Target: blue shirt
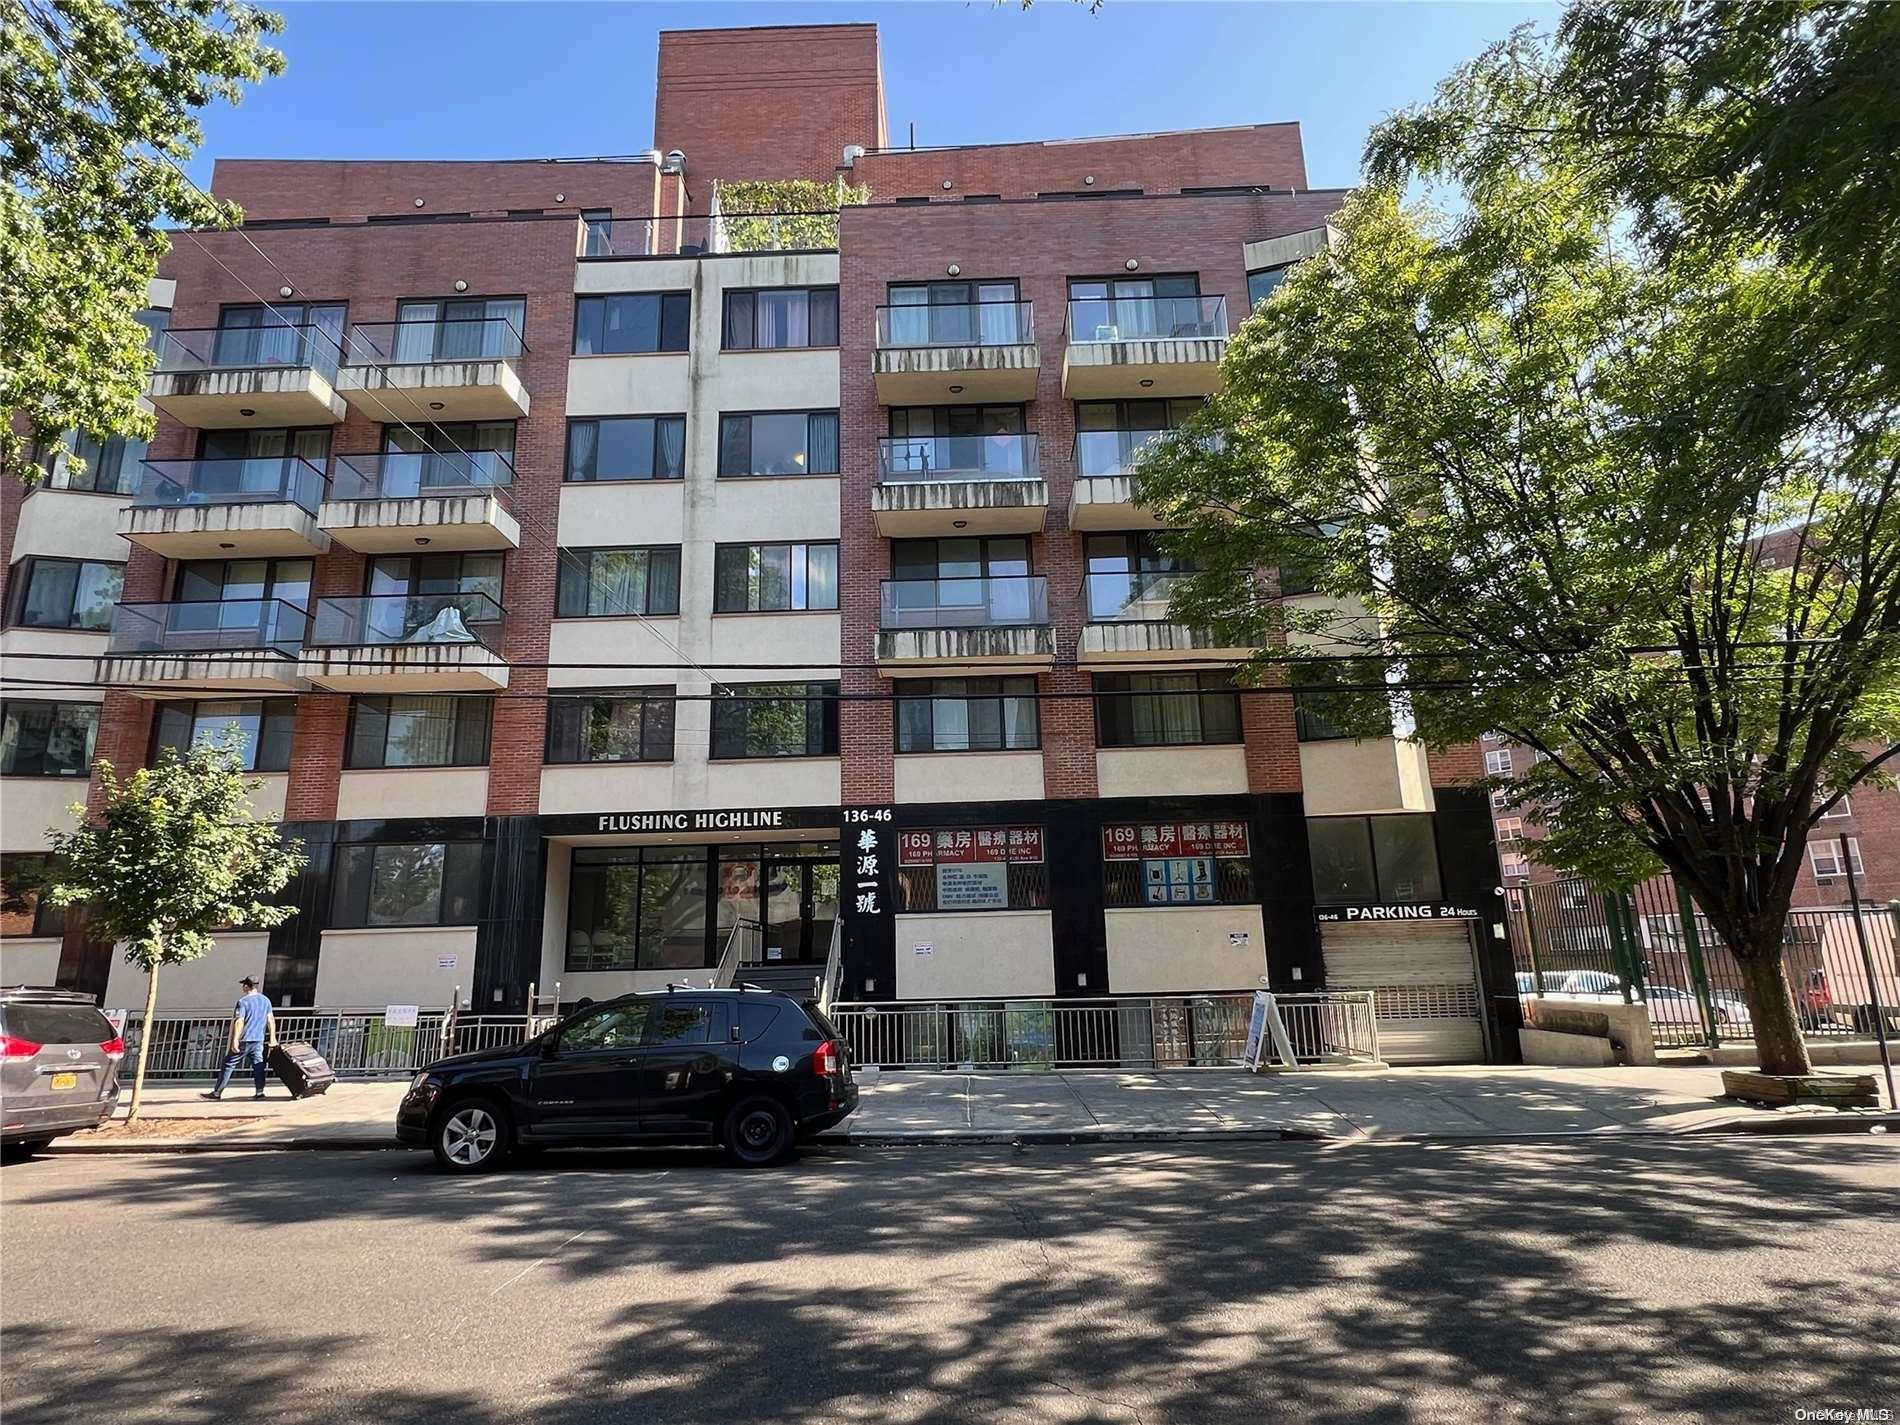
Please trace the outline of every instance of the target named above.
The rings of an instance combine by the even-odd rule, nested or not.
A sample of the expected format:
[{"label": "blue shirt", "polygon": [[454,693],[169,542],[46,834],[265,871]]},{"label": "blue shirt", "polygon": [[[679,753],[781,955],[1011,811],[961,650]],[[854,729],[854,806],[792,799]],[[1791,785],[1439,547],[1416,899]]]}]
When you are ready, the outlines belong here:
[{"label": "blue shirt", "polygon": [[254,991],[241,997],[234,1007],[234,1014],[241,1023],[239,1038],[241,1043],[262,1043],[266,1037],[266,1020],[272,1009],[269,999],[260,992]]}]

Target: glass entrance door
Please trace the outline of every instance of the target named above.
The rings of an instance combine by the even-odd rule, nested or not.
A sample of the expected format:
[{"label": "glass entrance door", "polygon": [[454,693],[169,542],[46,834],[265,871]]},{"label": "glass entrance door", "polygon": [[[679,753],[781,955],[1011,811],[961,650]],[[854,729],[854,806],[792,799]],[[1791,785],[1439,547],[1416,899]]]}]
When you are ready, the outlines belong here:
[{"label": "glass entrance door", "polygon": [[764,951],[766,959],[789,963],[822,963],[829,950],[833,924],[838,914],[839,865],[832,861],[777,861],[768,859],[764,866],[763,903]]}]

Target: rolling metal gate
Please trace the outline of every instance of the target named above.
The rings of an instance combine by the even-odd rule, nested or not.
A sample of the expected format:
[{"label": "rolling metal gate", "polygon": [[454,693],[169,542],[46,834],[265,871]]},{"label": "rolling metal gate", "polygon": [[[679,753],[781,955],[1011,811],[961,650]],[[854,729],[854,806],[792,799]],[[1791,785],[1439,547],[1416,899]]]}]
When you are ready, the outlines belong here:
[{"label": "rolling metal gate", "polygon": [[1463,922],[1416,922],[1385,924],[1324,924],[1321,928],[1328,991],[1363,990],[1373,992],[1381,1057],[1389,1063],[1484,1062],[1485,1051],[1480,998],[1468,929]]}]

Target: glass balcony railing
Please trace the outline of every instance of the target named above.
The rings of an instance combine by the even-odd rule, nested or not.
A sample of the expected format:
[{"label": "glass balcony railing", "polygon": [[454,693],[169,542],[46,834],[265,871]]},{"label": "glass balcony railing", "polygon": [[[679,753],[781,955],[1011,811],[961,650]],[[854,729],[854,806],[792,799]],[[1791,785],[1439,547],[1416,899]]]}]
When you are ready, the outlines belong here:
[{"label": "glass balcony railing", "polygon": [[876,310],[876,335],[878,348],[897,348],[1016,345],[1034,342],[1032,303],[1012,301],[994,301],[963,304],[903,305],[880,306]]},{"label": "glass balcony railing", "polygon": [[448,497],[494,493],[508,504],[505,488],[514,482],[514,470],[509,455],[499,451],[466,452],[398,452],[337,456],[330,498],[339,501]]},{"label": "glass balcony railing", "polygon": [[1191,574],[1187,571],[1115,571],[1091,573],[1085,576],[1082,593],[1088,622],[1164,622],[1170,620],[1169,607],[1173,590]]},{"label": "glass balcony railing", "polygon": [[515,359],[527,350],[515,323],[505,317],[454,319],[432,319],[354,324],[349,334],[348,365],[418,364]]},{"label": "glass balcony railing", "polygon": [[1076,473],[1084,477],[1117,477],[1132,474],[1143,452],[1167,432],[1159,429],[1139,430],[1116,429],[1079,431],[1076,436],[1073,451]]},{"label": "glass balcony railing", "polygon": [[251,457],[215,459],[145,461],[145,475],[133,500],[134,507],[184,507],[260,503],[293,503],[314,515],[324,497],[326,477],[318,464],[298,457]]},{"label": "glass balcony railing", "polygon": [[342,359],[337,334],[318,326],[277,324],[271,325],[206,329],[169,329],[158,337],[156,371],[161,374],[264,368],[311,368],[332,379]]},{"label": "glass balcony railing", "polygon": [[1068,339],[1071,344],[1171,338],[1216,339],[1228,337],[1225,298],[1221,296],[1108,298],[1073,299],[1069,302]]},{"label": "glass balcony railing", "polygon": [[303,607],[278,599],[229,599],[205,601],[161,603],[122,603],[115,608],[108,643],[109,654],[186,654],[219,651],[261,651],[295,657],[304,641],[309,616]]},{"label": "glass balcony railing", "polygon": [[466,592],[438,594],[398,594],[319,598],[307,642],[312,647],[377,646],[400,644],[479,644],[498,654],[502,650],[505,614],[501,606],[487,594]]},{"label": "glass balcony railing", "polygon": [[879,440],[878,480],[885,484],[1037,478],[1040,474],[1037,437],[1031,433],[929,437],[893,437]]},{"label": "glass balcony railing", "polygon": [[721,213],[584,219],[580,220],[576,255],[585,260],[669,254],[734,253],[777,251],[826,251],[838,248],[839,214],[837,210],[790,209],[758,212],[725,211]]},{"label": "glass balcony railing", "polygon": [[986,628],[1049,623],[1047,583],[1045,576],[1011,576],[893,579],[883,581],[880,587],[881,625],[886,630]]}]

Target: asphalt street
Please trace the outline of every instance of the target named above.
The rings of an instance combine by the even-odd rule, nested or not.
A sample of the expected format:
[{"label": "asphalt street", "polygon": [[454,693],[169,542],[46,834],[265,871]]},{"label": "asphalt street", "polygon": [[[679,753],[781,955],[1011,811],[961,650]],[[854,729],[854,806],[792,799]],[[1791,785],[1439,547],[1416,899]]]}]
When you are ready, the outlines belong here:
[{"label": "asphalt street", "polygon": [[700,1152],[555,1155],[484,1178],[447,1178],[409,1151],[42,1158],[0,1170],[0,1411],[9,1425],[49,1422],[421,1422],[1096,1421],[1199,1424],[1232,1421],[1798,1421],[1798,1409],[1900,1409],[1900,1144],[1880,1138],[1821,1137],[1480,1144],[821,1150],[778,1172],[741,1173]]}]

